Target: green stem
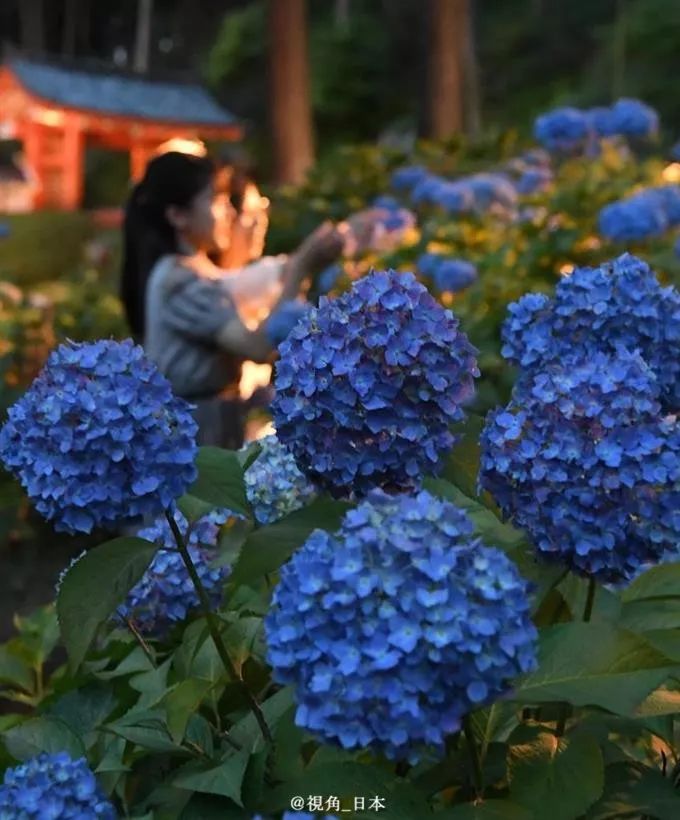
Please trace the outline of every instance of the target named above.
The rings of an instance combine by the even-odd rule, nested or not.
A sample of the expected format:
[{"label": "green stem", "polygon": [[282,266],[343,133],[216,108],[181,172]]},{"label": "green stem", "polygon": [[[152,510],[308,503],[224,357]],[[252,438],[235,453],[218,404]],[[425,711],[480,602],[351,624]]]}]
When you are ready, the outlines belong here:
[{"label": "green stem", "polygon": [[240,686],[247,700],[264,738],[268,743],[272,743],[273,739],[262,710],[243,680],[239,675],[231,659],[221,636],[217,620],[212,610],[210,601],[197,572],[185,541],[173,516],[170,512],[166,511],[166,516],[177,546],[200,600],[209,631],[219,656],[230,679]]},{"label": "green stem", "polygon": [[596,584],[595,580],[592,576],[589,581],[587,597],[583,617],[583,621],[586,622],[590,621],[592,615],[594,604],[596,589]]},{"label": "green stem", "polygon": [[469,715],[465,717],[463,724],[464,732],[472,761],[474,784],[477,799],[482,799],[484,787],[483,782],[483,777],[478,747],[474,735]]},{"label": "green stem", "polygon": [[126,618],[126,625],[141,648],[154,669],[156,666],[155,659],[151,649],[144,639],[140,632],[137,629],[134,623],[130,618]]}]

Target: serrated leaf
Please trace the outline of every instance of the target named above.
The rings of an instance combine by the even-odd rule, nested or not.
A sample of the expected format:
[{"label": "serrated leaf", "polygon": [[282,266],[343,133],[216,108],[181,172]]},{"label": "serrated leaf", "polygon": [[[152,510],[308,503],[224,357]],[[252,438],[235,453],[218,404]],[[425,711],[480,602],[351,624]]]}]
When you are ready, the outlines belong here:
[{"label": "serrated leaf", "polygon": [[[522,679],[513,694],[513,699],[525,703],[539,703],[549,701],[565,701],[577,706],[591,705],[626,716],[631,716],[640,702],[654,689],[660,686],[676,668],[669,659],[640,637],[604,621],[600,622],[559,624],[540,630],[539,657],[539,669]],[[591,651],[584,651],[584,647],[592,647]]]},{"label": "serrated leaf", "polygon": [[165,714],[159,710],[133,709],[118,720],[106,725],[108,731],[133,743],[145,749],[160,752],[186,752],[172,740],[167,725]]},{"label": "serrated leaf", "polygon": [[173,741],[178,744],[182,742],[189,719],[198,709],[203,700],[212,687],[212,682],[200,679],[190,678],[180,682],[174,689],[169,692],[165,698],[165,704],[168,727]]},{"label": "serrated leaf", "polygon": [[185,770],[175,776],[172,782],[175,787],[203,793],[219,795],[229,798],[242,807],[241,790],[243,779],[250,756],[248,750],[241,750],[228,758],[218,766],[190,771]]},{"label": "serrated leaf", "polygon": [[86,750],[80,737],[63,721],[57,718],[41,716],[31,719],[9,729],[3,733],[5,744],[10,754],[18,760],[26,760],[36,756],[42,752],[55,753],[66,751],[75,759],[85,756]]},{"label": "serrated leaf", "polygon": [[229,581],[234,585],[246,583],[278,570],[290,557],[297,548],[302,545],[312,531],[319,528],[334,532],[339,526],[344,514],[351,506],[345,502],[338,501],[325,497],[319,497],[306,507],[292,513],[274,524],[256,529],[246,539]]},{"label": "serrated leaf", "polygon": [[85,741],[87,735],[91,733],[104,722],[117,706],[117,701],[113,691],[110,687],[94,684],[68,692],[53,704],[49,711],[47,716],[54,716],[65,722],[71,729]]},{"label": "serrated leaf", "polygon": [[519,722],[518,708],[516,704],[500,701],[487,708],[476,712],[470,715],[470,720],[474,734],[480,745],[480,753],[483,760],[489,746],[493,742],[505,742]]},{"label": "serrated leaf", "polygon": [[243,469],[235,452],[221,449],[216,447],[200,447],[198,453],[196,464],[198,471],[198,477],[196,481],[188,490],[188,495],[203,502],[209,503],[212,509],[219,507],[228,509],[234,512],[250,515],[251,511],[247,500],[243,476]]},{"label": "serrated leaf", "polygon": [[35,681],[33,672],[29,665],[20,658],[10,652],[8,648],[4,646],[0,646],[0,689],[6,684],[10,684],[14,687],[18,687],[28,693],[32,693],[35,685]]},{"label": "serrated leaf", "polygon": [[[113,670],[96,670],[94,673],[97,678],[105,681],[141,672],[148,672],[154,669],[152,662],[144,651],[140,646],[135,646],[121,661]],[[103,663],[109,663],[106,659]]]},{"label": "serrated leaf", "polygon": [[86,654],[101,624],[109,618],[126,597],[128,592],[139,580],[149,565],[158,546],[140,538],[122,537],[105,543],[89,551],[68,571],[61,584],[57,602],[57,609],[62,636],[73,669],[78,668]]},{"label": "serrated leaf", "polygon": [[551,732],[537,731],[532,739],[525,743],[513,745],[508,749],[508,769],[511,799],[531,811],[534,816],[540,816],[541,809],[550,806],[550,817],[554,820],[571,820],[582,815],[602,794],[604,782],[604,765],[600,749],[596,741],[584,733],[577,736],[556,738]]},{"label": "serrated leaf", "polygon": [[[251,750],[256,748],[262,740],[262,734],[259,726],[253,714],[251,711],[233,726],[229,733],[232,740],[244,748]],[[282,715],[289,709],[293,702],[293,695],[290,686],[280,690],[261,704],[260,706],[270,731],[274,731],[277,724]]]}]

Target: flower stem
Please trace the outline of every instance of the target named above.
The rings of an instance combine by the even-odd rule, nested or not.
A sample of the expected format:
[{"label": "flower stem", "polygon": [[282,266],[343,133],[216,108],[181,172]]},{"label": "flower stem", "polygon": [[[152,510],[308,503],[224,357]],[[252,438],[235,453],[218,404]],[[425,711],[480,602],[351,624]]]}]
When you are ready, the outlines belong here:
[{"label": "flower stem", "polygon": [[240,686],[249,704],[251,710],[267,743],[272,743],[273,739],[262,710],[243,680],[239,675],[230,657],[219,630],[218,622],[213,612],[208,596],[197,572],[186,544],[172,513],[166,510],[165,514],[174,538],[189,575],[199,597],[208,628],[217,651],[229,677]]},{"label": "flower stem", "polygon": [[583,616],[583,621],[586,622],[590,621],[594,605],[596,589],[596,582],[594,578],[590,576],[586,603]]},{"label": "flower stem", "polygon": [[478,747],[474,735],[469,715],[465,717],[463,724],[464,732],[472,761],[474,784],[477,799],[482,799],[484,787],[483,782],[483,777]]}]

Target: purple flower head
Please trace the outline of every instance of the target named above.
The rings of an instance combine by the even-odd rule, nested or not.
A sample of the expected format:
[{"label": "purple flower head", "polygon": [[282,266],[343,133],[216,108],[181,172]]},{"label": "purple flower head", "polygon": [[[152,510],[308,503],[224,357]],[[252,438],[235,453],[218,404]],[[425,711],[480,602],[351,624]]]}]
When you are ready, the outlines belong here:
[{"label": "purple flower head", "polygon": [[451,312],[444,309],[410,273],[376,271],[356,282],[349,292],[332,301],[322,296],[319,306],[302,319],[279,349],[275,380],[276,395],[272,407],[278,438],[294,456],[300,470],[315,483],[339,496],[354,493],[360,496],[377,486],[396,489],[417,486],[423,476],[438,471],[443,457],[455,443],[450,424],[464,417],[462,405],[472,397],[477,369],[474,350]]},{"label": "purple flower head", "polygon": [[680,541],[680,425],[675,416],[665,417],[661,410],[659,384],[639,354],[620,349],[610,354],[594,352],[584,359],[553,363],[529,372],[518,382],[508,407],[490,413],[481,439],[482,451],[479,485],[490,491],[505,514],[528,533],[541,557],[564,564],[576,573],[608,583],[619,583],[633,577],[645,563],[657,562]]},{"label": "purple flower head", "polygon": [[49,356],[48,362],[24,396],[9,410],[8,420],[0,432],[0,459],[17,476],[39,512],[60,531],[89,533],[95,525],[112,529],[127,521],[161,513],[195,481],[196,425],[189,404],[174,396],[169,383],[131,340],[63,344]]},{"label": "purple flower head", "polygon": [[512,679],[535,668],[536,629],[531,622],[527,586],[506,554],[481,544],[466,513],[449,502],[439,500],[427,493],[390,496],[376,489],[355,509],[348,512],[335,535],[317,529],[283,568],[265,624],[269,660],[275,681],[294,686],[297,705],[296,723],[322,739],[349,748],[365,748],[415,762],[426,744],[442,749],[446,735],[459,730],[463,717],[509,690]]},{"label": "purple flower head", "polygon": [[0,818],[8,820],[60,820],[64,818],[77,818],[81,820],[116,820],[117,813],[113,805],[106,797],[84,758],[74,760],[65,751],[54,754],[44,753],[5,771],[4,780],[0,788]]}]

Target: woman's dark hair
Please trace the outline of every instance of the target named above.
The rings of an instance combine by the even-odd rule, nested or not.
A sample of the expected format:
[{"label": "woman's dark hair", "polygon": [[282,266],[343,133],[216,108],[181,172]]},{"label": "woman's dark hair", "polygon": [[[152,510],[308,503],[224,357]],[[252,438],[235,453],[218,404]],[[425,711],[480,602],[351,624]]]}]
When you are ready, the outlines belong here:
[{"label": "woman's dark hair", "polygon": [[124,223],[124,253],[120,292],[129,326],[134,336],[141,342],[145,328],[146,286],[153,267],[162,256],[179,252],[176,231],[167,219],[166,212],[168,206],[189,207],[192,200],[210,184],[214,177],[216,168],[210,159],[177,152],[168,152],[153,159],[148,165],[143,179],[134,188],[126,205]]}]

